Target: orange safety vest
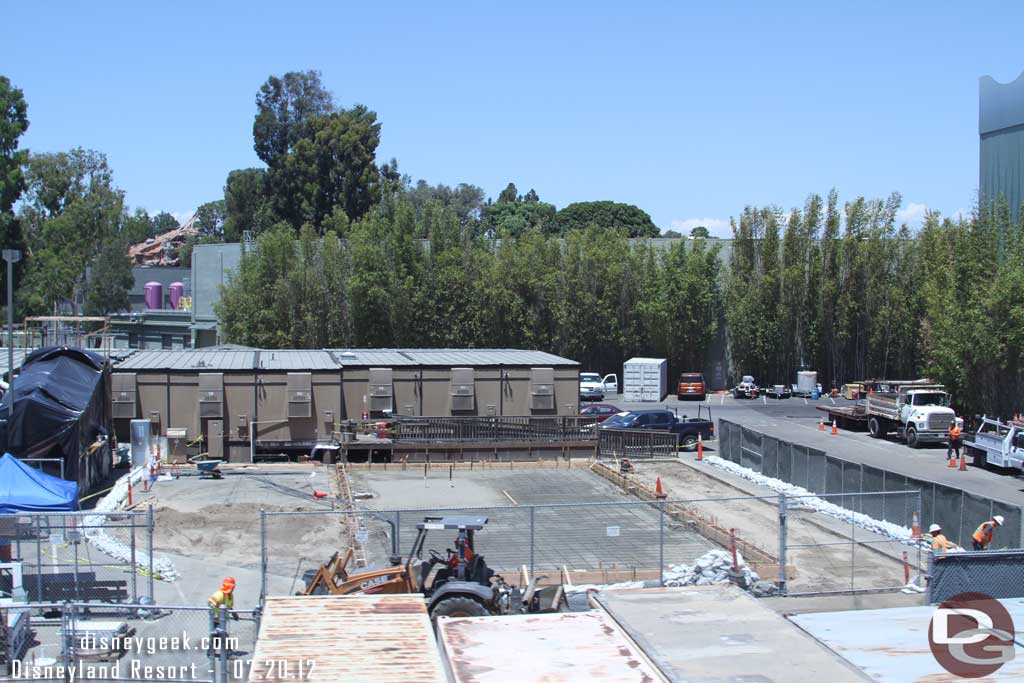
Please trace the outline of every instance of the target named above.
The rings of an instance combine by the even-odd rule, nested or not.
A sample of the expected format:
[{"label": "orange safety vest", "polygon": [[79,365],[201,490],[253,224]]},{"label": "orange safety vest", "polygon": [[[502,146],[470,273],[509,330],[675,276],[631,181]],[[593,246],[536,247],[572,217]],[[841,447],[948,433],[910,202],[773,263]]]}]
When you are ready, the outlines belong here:
[{"label": "orange safety vest", "polygon": [[990,520],[980,525],[973,534],[972,537],[977,542],[987,545],[992,542],[994,529],[997,526],[994,520]]},{"label": "orange safety vest", "polygon": [[931,548],[934,551],[948,552],[949,548],[949,542],[945,535],[940,533],[934,536],[932,541]]},{"label": "orange safety vest", "polygon": [[949,428],[948,432],[951,440],[955,441],[960,439],[962,430],[958,425],[953,427]]}]

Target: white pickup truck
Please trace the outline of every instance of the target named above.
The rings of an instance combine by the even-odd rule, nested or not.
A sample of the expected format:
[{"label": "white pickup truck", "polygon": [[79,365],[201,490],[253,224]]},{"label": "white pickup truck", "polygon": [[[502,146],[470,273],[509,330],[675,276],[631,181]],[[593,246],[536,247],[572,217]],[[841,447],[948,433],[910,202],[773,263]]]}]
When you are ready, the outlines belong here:
[{"label": "white pickup truck", "polygon": [[616,374],[609,374],[602,377],[596,373],[580,373],[579,378],[579,388],[580,398],[586,400],[603,400],[606,394],[618,394],[618,382]]},{"label": "white pickup truck", "polygon": [[974,436],[973,442],[966,444],[967,452],[974,456],[974,464],[978,466],[989,464],[999,467],[1024,470],[1024,424],[1014,421],[1003,423],[996,419],[984,417]]},{"label": "white pickup truck", "polygon": [[870,392],[865,401],[865,409],[870,436],[880,438],[893,431],[913,449],[924,443],[939,443],[947,441],[949,424],[955,419],[962,427],[962,421],[949,406],[949,396],[943,385],[918,380],[906,382],[889,382]]}]

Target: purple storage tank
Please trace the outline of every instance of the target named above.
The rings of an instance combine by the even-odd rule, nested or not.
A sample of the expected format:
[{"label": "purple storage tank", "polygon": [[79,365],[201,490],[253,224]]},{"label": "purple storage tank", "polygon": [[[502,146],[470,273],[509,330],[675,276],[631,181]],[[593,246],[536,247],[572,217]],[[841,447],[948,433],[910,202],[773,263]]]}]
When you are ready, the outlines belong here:
[{"label": "purple storage tank", "polygon": [[184,284],[181,282],[174,282],[169,285],[169,296],[170,308],[176,310],[179,308],[179,303],[184,294]]},{"label": "purple storage tank", "polygon": [[158,310],[163,308],[163,288],[161,283],[157,282],[149,282],[144,285],[145,299],[145,308],[148,310]]}]

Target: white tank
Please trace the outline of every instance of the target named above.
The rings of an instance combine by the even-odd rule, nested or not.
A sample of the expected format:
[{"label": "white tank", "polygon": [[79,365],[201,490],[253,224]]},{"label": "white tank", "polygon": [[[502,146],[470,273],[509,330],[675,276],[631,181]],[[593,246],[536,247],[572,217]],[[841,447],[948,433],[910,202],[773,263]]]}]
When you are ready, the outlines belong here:
[{"label": "white tank", "polygon": [[798,371],[797,386],[799,391],[804,392],[811,392],[817,385],[817,371]]}]

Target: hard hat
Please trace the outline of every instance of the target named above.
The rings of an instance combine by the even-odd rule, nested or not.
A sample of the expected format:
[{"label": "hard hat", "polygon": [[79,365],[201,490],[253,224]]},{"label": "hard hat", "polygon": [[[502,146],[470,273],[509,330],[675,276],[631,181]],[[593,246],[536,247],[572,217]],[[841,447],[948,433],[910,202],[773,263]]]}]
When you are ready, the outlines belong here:
[{"label": "hard hat", "polygon": [[236,583],[234,577],[229,576],[224,579],[222,583],[222,590],[229,591],[235,587]]},{"label": "hard hat", "polygon": [[997,525],[1002,526],[1004,522],[1004,517],[1000,515],[997,515],[993,517],[993,519],[997,524]]},{"label": "hard hat", "polygon": [[930,525],[929,529],[929,533],[934,533],[942,531],[941,530],[941,526],[938,524],[934,523]]}]

